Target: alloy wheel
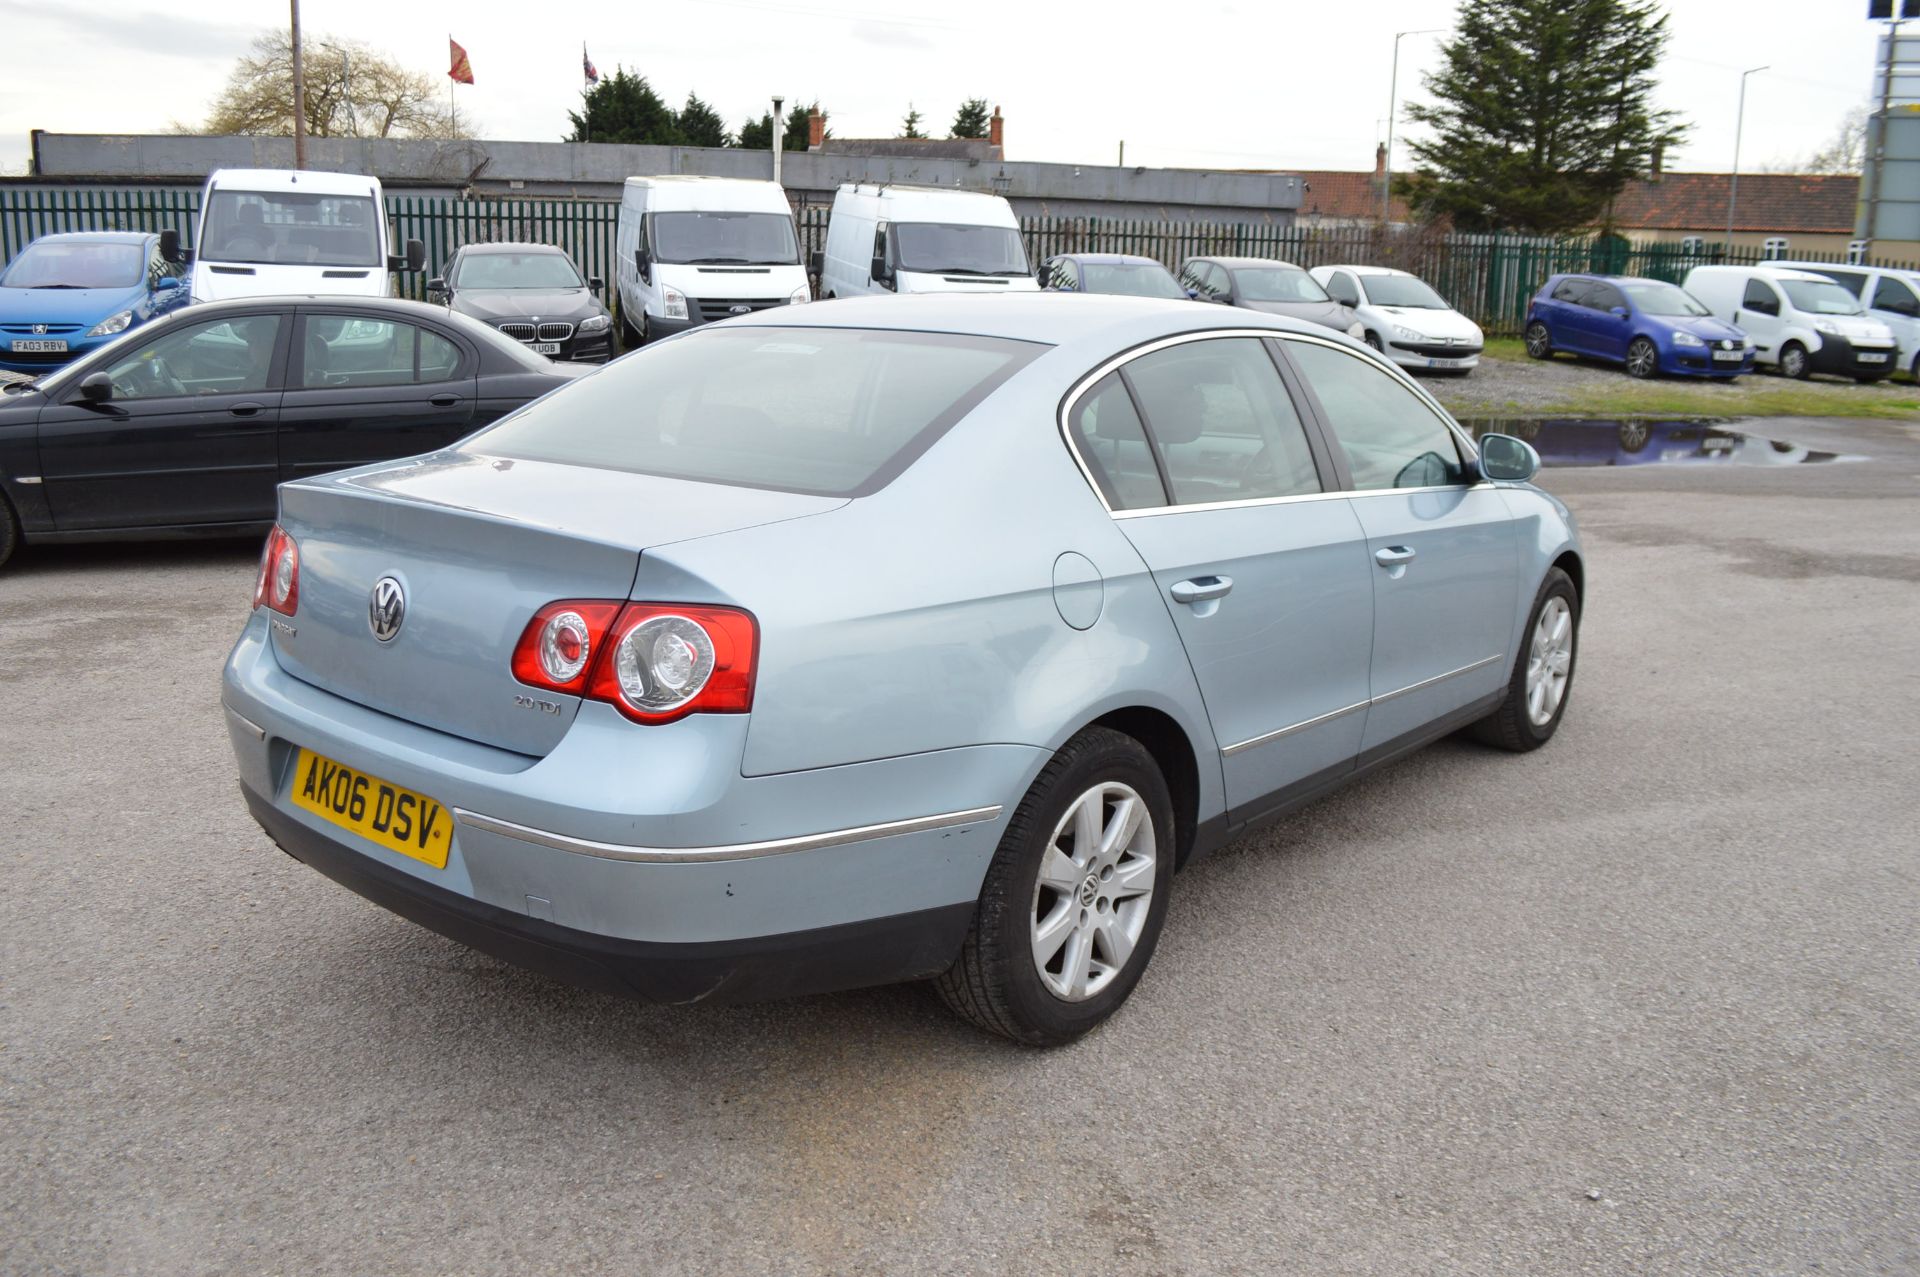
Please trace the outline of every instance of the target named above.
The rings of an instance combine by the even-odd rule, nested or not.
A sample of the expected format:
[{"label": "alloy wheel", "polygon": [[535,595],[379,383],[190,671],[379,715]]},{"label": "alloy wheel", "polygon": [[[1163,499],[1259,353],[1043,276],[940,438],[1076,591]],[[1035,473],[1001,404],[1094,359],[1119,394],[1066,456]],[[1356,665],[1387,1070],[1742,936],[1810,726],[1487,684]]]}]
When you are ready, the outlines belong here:
[{"label": "alloy wheel", "polygon": [[1533,628],[1526,675],[1527,708],[1530,721],[1536,727],[1543,727],[1552,721],[1564,698],[1573,663],[1574,633],[1571,610],[1565,599],[1556,596],[1547,599]]},{"label": "alloy wheel", "polygon": [[1056,826],[1041,862],[1030,914],[1030,941],[1035,968],[1048,991],[1064,1001],[1079,1002],[1098,995],[1125,969],[1136,948],[1150,913],[1156,874],[1155,827],[1144,798],[1129,785],[1105,781],[1086,790],[1069,807]]},{"label": "alloy wheel", "polygon": [[1627,366],[1629,374],[1637,378],[1647,378],[1653,375],[1657,367],[1657,351],[1651,342],[1643,338],[1633,342],[1628,351]]},{"label": "alloy wheel", "polygon": [[1544,324],[1536,322],[1527,327],[1525,334],[1525,343],[1528,355],[1537,359],[1548,358],[1551,353],[1550,335]]}]

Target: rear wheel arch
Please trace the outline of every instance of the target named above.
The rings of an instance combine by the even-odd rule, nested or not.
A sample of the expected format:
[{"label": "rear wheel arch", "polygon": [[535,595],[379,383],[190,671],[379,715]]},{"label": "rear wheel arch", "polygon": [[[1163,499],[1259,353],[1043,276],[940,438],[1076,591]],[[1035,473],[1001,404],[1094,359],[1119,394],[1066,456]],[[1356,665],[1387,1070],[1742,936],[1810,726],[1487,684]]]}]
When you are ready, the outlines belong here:
[{"label": "rear wheel arch", "polygon": [[1187,733],[1172,717],[1159,710],[1140,705],[1108,712],[1085,726],[1109,727],[1138,741],[1151,755],[1166,781],[1174,809],[1176,851],[1175,868],[1183,866],[1194,845],[1198,821],[1199,777],[1197,754]]}]

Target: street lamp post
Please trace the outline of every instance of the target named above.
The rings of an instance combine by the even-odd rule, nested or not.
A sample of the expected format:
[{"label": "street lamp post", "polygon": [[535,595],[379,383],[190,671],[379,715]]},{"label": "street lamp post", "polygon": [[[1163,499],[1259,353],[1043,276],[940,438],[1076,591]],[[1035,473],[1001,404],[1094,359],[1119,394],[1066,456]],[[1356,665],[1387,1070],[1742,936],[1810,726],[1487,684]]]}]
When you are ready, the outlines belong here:
[{"label": "street lamp post", "polygon": [[773,181],[777,184],[781,183],[781,168],[784,121],[782,114],[784,98],[776,95],[772,100],[773,113],[772,120],[772,133]]},{"label": "street lamp post", "polygon": [[1397,32],[1394,37],[1389,107],[1381,200],[1381,223],[1383,227],[1390,223],[1390,197],[1394,132],[1394,118],[1397,107],[1397,70],[1399,41],[1406,36],[1439,33],[1447,29],[1438,28]]},{"label": "street lamp post", "polygon": [[1765,65],[1743,71],[1741,75],[1736,124],[1736,140],[1732,173],[1730,180],[1729,202],[1727,216],[1726,247],[1730,252],[1734,231],[1740,155],[1744,118],[1744,100],[1747,77],[1770,68]]}]

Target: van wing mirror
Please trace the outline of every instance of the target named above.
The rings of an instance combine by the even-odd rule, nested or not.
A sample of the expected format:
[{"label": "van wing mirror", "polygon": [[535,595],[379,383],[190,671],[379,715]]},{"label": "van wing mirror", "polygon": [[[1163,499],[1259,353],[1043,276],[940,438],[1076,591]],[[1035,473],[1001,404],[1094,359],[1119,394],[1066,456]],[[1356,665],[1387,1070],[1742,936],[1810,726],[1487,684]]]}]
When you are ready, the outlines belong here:
[{"label": "van wing mirror", "polygon": [[424,269],[425,261],[425,250],[423,242],[418,239],[407,239],[404,245],[404,253],[400,255],[389,255],[387,270],[416,273]]},{"label": "van wing mirror", "polygon": [[634,259],[636,271],[640,279],[651,284],[651,260],[646,248],[637,247],[634,251]]},{"label": "van wing mirror", "polygon": [[184,265],[192,262],[194,254],[192,248],[183,248],[180,242],[179,232],[171,227],[160,232],[159,241],[159,249],[162,259],[173,265]]},{"label": "van wing mirror", "polygon": [[823,250],[814,250],[808,256],[808,272],[816,278],[824,278],[824,272],[825,254]]},{"label": "van wing mirror", "polygon": [[893,271],[888,267],[884,253],[875,253],[872,258],[870,268],[870,276],[873,281],[879,283],[892,283]]}]

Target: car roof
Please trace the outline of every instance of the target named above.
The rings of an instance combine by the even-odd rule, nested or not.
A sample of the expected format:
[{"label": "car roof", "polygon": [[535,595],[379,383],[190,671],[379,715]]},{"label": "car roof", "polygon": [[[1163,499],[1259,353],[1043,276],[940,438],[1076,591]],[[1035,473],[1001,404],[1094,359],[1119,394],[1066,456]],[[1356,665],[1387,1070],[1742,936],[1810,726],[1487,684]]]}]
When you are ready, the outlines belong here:
[{"label": "car roof", "polygon": [[1064,259],[1086,264],[1111,264],[1162,265],[1158,260],[1148,256],[1111,253],[1069,253],[1054,254],[1057,259]]},{"label": "car roof", "polygon": [[481,255],[514,253],[518,254],[539,253],[566,256],[566,251],[558,246],[528,242],[485,242],[465,244],[459,247],[456,253]]},{"label": "car roof", "polygon": [[340,306],[444,320],[450,313],[446,307],[403,298],[359,296],[347,294],[285,294],[277,295],[249,296],[199,302],[170,311],[164,318],[169,321],[181,318],[203,319],[224,313],[252,309],[264,306]]},{"label": "car roof", "polygon": [[1920,268],[1879,265],[1864,263],[1834,262],[1827,263],[1799,260],[1784,260],[1767,264],[1774,269],[1819,274],[1823,275],[1827,269],[1861,272],[1877,271],[1884,275],[1890,275],[1911,281],[1920,278]]},{"label": "car roof", "polygon": [[31,243],[47,241],[61,241],[65,242],[86,241],[102,243],[119,243],[140,244],[157,237],[151,232],[119,231],[71,231],[50,233],[36,237]]},{"label": "car roof", "polygon": [[1250,267],[1284,267],[1294,269],[1302,269],[1293,263],[1277,259],[1247,256],[1199,256],[1188,260],[1205,261],[1231,268]]},{"label": "car roof", "polygon": [[840,299],[798,307],[775,307],[723,323],[725,327],[824,327],[904,330],[1009,339],[1058,346],[1091,345],[1109,353],[1158,336],[1211,329],[1269,329],[1275,332],[1339,337],[1325,326],[1240,308],[1197,306],[1188,300],[1073,292],[1038,291],[1013,294],[945,293],[886,295]]},{"label": "car roof", "polygon": [[1390,276],[1405,276],[1412,277],[1414,273],[1401,269],[1381,266],[1339,263],[1326,265],[1315,269],[1347,271],[1365,277]]}]

